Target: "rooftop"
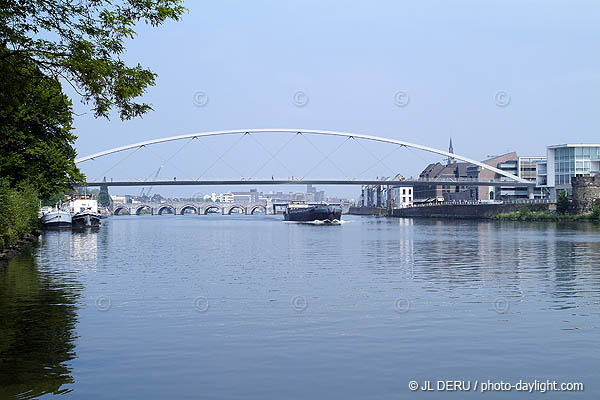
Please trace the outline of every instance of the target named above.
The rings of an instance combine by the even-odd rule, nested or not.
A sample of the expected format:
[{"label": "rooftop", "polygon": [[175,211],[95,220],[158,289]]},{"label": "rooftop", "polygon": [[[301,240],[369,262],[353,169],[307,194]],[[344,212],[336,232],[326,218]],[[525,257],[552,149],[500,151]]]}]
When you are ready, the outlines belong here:
[{"label": "rooftop", "polygon": [[569,143],[571,144],[565,144],[551,145],[546,147],[549,149],[563,148],[572,147],[600,147],[600,144],[585,144],[583,143],[575,144]]}]

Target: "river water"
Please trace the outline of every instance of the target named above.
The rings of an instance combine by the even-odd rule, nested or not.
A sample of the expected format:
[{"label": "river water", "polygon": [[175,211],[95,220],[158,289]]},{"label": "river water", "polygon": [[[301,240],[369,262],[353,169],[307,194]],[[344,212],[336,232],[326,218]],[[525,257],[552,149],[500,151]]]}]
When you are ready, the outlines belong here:
[{"label": "river water", "polygon": [[479,392],[410,392],[409,382],[448,380],[507,382],[552,380],[585,383],[584,391],[532,396],[547,399],[598,399],[600,394],[600,225],[578,224],[422,220],[346,216],[342,226],[319,226],[281,222],[280,216],[170,216],[126,216],[109,218],[98,231],[50,231],[43,234],[39,246],[13,260],[0,274],[0,398],[60,397],[90,399],[134,398],[153,399],[298,399],[527,398],[528,393]]}]

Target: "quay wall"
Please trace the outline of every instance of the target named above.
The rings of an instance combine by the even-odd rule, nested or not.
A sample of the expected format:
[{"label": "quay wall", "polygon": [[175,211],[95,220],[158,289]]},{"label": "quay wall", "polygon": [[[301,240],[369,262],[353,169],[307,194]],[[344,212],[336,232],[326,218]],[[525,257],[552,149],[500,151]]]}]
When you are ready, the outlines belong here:
[{"label": "quay wall", "polygon": [[532,204],[451,204],[394,209],[392,212],[392,217],[412,217],[435,218],[470,219],[488,219],[498,214],[502,213],[519,211],[525,208],[531,211],[539,212],[555,210],[555,205],[548,203],[537,203]]},{"label": "quay wall", "polygon": [[372,215],[383,216],[387,215],[387,210],[383,208],[379,207],[349,207],[347,214],[356,215]]}]

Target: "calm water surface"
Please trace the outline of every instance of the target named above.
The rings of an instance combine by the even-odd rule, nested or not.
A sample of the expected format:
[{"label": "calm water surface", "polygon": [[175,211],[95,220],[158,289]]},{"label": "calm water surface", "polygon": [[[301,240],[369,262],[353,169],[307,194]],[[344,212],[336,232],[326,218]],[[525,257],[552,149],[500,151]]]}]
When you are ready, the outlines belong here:
[{"label": "calm water surface", "polygon": [[98,232],[45,232],[39,246],[0,270],[0,398],[60,397],[90,399],[134,398],[153,399],[301,399],[526,398],[527,393],[412,393],[408,388],[409,381],[457,379],[487,381],[551,380],[585,383],[584,392],[534,394],[545,399],[600,399],[600,225],[587,224],[469,222],[349,217],[341,227],[283,223],[278,216],[126,216],[109,218]]}]

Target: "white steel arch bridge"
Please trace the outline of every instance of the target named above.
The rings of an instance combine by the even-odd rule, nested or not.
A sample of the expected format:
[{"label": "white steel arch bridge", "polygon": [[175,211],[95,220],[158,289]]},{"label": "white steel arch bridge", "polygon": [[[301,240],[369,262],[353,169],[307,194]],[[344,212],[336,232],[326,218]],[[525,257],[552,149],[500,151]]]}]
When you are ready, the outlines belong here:
[{"label": "white steel arch bridge", "polygon": [[502,179],[497,179],[481,181],[476,179],[454,179],[450,178],[431,180],[412,180],[392,181],[347,179],[341,180],[334,179],[316,180],[217,180],[210,180],[152,181],[144,180],[100,182],[86,182],[85,186],[98,186],[105,185],[110,186],[187,185],[245,185],[268,184],[325,184],[329,185],[344,184],[410,184],[414,185],[423,184],[454,184],[486,186],[504,186],[512,184],[531,187],[536,184],[497,168],[467,157],[422,145],[394,139],[357,133],[310,129],[268,128],[266,129],[241,129],[200,132],[148,140],[114,148],[77,158],[74,162],[79,165],[102,157],[132,149],[140,148],[173,141],[206,137],[232,135],[277,134],[316,135],[342,137],[358,140],[373,141],[403,147],[412,148],[456,159],[483,168],[510,180]]}]

